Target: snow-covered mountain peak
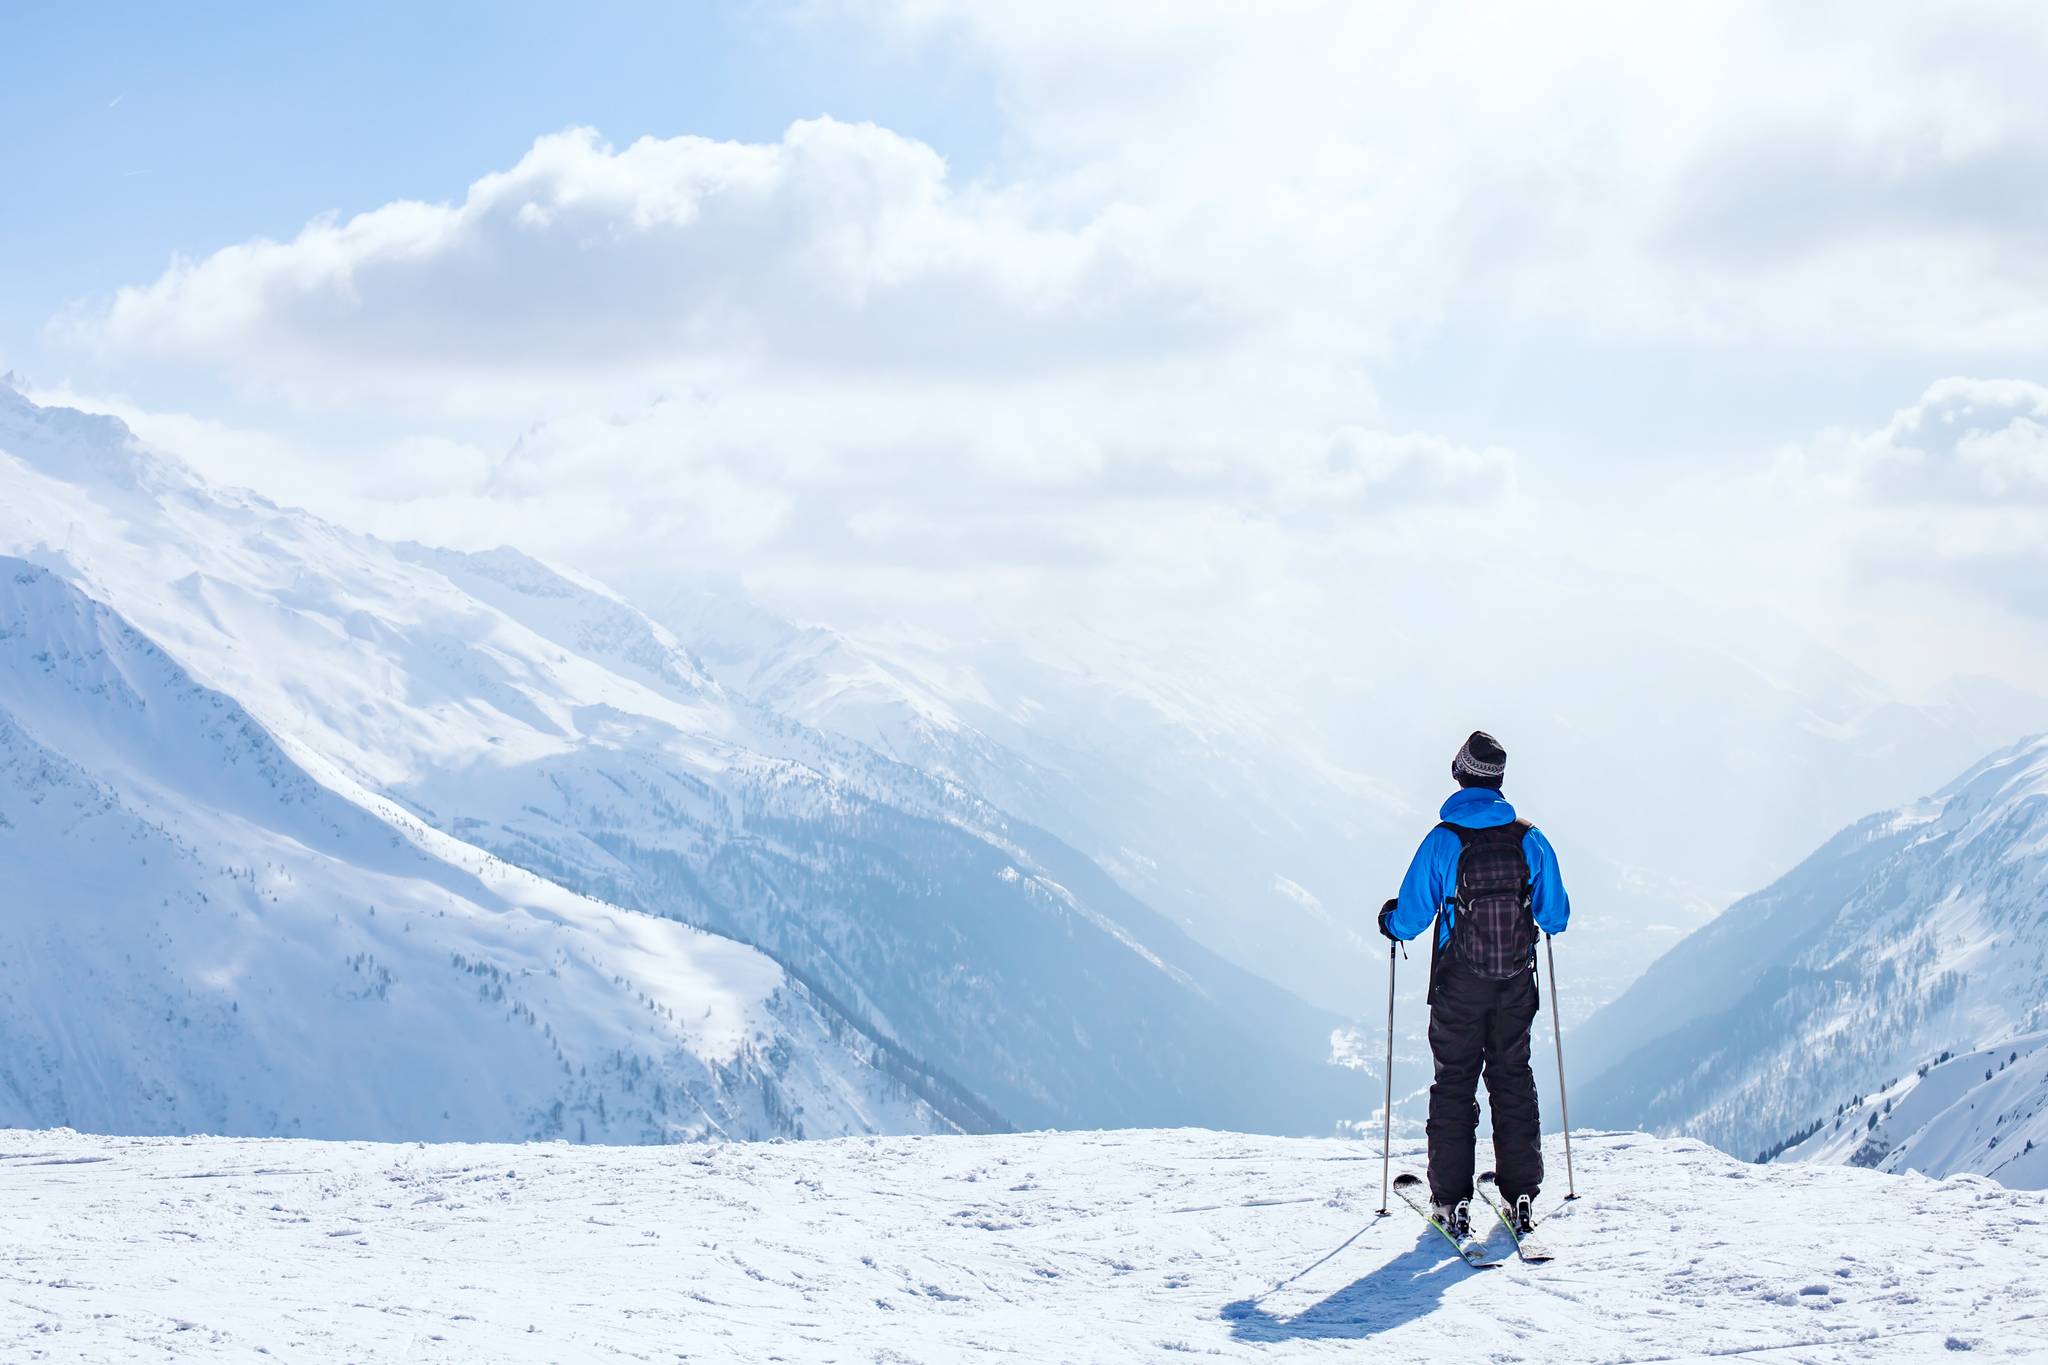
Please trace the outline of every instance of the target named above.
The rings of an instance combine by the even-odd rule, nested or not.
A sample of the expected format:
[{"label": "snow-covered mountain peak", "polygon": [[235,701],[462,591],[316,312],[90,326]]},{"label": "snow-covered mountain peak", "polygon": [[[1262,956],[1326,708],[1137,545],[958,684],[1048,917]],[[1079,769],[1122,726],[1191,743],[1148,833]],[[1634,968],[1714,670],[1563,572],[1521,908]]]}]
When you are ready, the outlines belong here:
[{"label": "snow-covered mountain peak", "polygon": [[896,731],[901,726],[922,735],[958,733],[969,727],[951,697],[962,691],[971,698],[987,698],[988,690],[970,673],[950,676],[953,692],[935,686],[896,657],[880,657],[836,628],[782,618],[764,608],[739,583],[710,578],[650,594],[651,612],[689,640],[718,675],[740,690],[810,724],[837,731],[901,758]]},{"label": "snow-covered mountain peak", "polygon": [[[521,761],[580,743],[579,715],[627,712],[662,722],[679,748],[708,758],[707,747],[751,737],[733,703],[670,634],[607,594],[516,555],[473,558],[447,552],[401,553],[389,545],[242,492],[216,490],[133,446],[122,428],[83,424],[83,446],[66,436],[79,422],[15,398],[34,418],[0,443],[0,477],[9,495],[0,508],[0,548],[65,568],[202,676],[379,789],[457,768]],[[175,476],[138,482],[114,497],[68,478],[76,447],[100,458],[136,458]]]},{"label": "snow-covered mountain peak", "polygon": [[671,631],[653,621],[602,584],[506,546],[483,552],[459,552],[407,542],[393,547],[401,558],[442,574],[472,596],[489,603],[571,653],[594,658],[655,689],[687,701],[733,705],[696,656]]},{"label": "snow-covered mountain peak", "polygon": [[[2031,808],[2048,801],[2048,735],[2034,736],[1986,758],[1930,802],[1939,811],[1938,826],[1960,848],[1980,838],[2011,832],[2013,821],[2026,819]],[[1920,806],[1907,809],[1916,814]]]},{"label": "snow-covered mountain peak", "polygon": [[[1634,1123],[1702,1136],[1740,1155],[1784,1150],[1853,1156],[1867,1144],[1814,1136],[1830,1116],[1873,1123],[1872,1101],[1903,1103],[1932,1060],[1974,1053],[2038,1057],[2037,1036],[2048,1027],[2048,736],[2037,736],[1994,753],[1929,798],[1859,820],[1770,887],[1746,899],[1675,948],[1581,1032],[1593,1074],[1579,1111],[1602,1123]],[[1917,1128],[1935,1122],[1946,1134],[1970,1111],[2008,1115],[2040,1140],[2048,1140],[2048,1092],[2014,1109],[2039,1063],[2008,1076],[1987,1065],[1998,1095],[1967,1093],[1968,1069],[1942,1069],[1905,1109],[1912,1122],[1884,1113],[1867,1135],[1868,1159],[2048,1179],[2048,1164],[2011,1165],[1995,1125],[1931,1144]]]},{"label": "snow-covered mountain peak", "polygon": [[0,383],[0,450],[9,450],[52,477],[72,482],[128,489],[175,486],[187,480],[181,464],[147,448],[124,422],[114,416],[88,413],[68,407],[38,405],[10,385]]}]

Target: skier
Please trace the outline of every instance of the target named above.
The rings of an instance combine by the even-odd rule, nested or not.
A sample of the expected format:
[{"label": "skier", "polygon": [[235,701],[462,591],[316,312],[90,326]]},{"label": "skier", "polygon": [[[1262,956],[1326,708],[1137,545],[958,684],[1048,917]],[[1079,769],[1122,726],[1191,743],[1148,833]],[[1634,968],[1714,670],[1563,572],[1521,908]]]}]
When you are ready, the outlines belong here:
[{"label": "skier", "polygon": [[1563,933],[1571,911],[1552,846],[1501,794],[1507,752],[1491,735],[1477,730],[1461,746],[1450,767],[1459,788],[1440,808],[1441,822],[1423,840],[1395,897],[1379,911],[1379,928],[1390,940],[1409,941],[1436,921],[1429,988],[1429,1040],[1436,1068],[1426,1124],[1430,1196],[1438,1219],[1461,1242],[1469,1236],[1478,1113],[1476,1087],[1483,1073],[1490,1100],[1498,1193],[1522,1234],[1533,1226],[1532,1205],[1543,1177],[1538,1102],[1531,1062],[1531,1027],[1539,1005],[1534,963],[1537,933]]}]

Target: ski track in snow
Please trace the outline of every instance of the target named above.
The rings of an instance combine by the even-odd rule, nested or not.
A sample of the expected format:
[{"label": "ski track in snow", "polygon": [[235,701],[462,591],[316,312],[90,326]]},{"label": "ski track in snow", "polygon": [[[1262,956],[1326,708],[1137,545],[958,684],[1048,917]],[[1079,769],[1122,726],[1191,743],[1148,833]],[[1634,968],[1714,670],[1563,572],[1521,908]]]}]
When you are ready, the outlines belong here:
[{"label": "ski track in snow", "polygon": [[[1562,1205],[1562,1149],[1551,1143],[1545,1236],[1562,1260],[1473,1271],[1400,1205],[1379,1220],[1380,1162],[1369,1144],[1180,1130],[651,1147],[339,1143],[284,1139],[132,1138],[8,1129],[0,1141],[0,1360],[638,1360],[896,1362],[1182,1359],[1546,1362],[2048,1360],[2048,1198],[1967,1175],[1942,1182],[1837,1167],[1751,1167],[1695,1142],[1589,1132],[1574,1143],[1582,1200]],[[1397,1169],[1421,1161],[1413,1145],[1397,1150]]]}]

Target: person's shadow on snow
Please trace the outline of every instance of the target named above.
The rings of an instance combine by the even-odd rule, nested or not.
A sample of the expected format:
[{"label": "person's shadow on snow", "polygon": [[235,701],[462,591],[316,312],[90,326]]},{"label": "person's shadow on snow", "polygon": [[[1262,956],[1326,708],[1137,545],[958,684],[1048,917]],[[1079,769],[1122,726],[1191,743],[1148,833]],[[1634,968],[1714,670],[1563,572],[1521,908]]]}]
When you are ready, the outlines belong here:
[{"label": "person's shadow on snow", "polygon": [[1424,1228],[1414,1247],[1292,1317],[1283,1317],[1267,1311],[1260,1302],[1274,1291],[1225,1305],[1218,1315],[1232,1324],[1232,1338],[1240,1341],[1269,1342],[1293,1339],[1357,1339],[1372,1336],[1427,1314],[1438,1305],[1447,1287],[1462,1277],[1482,1273],[1448,1250],[1437,1233]]}]

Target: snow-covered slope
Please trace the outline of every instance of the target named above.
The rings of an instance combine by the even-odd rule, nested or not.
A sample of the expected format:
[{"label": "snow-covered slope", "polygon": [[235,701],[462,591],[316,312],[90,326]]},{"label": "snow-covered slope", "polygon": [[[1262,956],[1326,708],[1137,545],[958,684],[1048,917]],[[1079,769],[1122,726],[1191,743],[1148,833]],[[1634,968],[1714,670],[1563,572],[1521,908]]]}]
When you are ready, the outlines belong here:
[{"label": "snow-covered slope", "polygon": [[2048,1358],[2048,1199],[1967,1176],[1944,1182],[1833,1167],[1750,1167],[1696,1143],[1587,1133],[1575,1144],[1583,1198],[1554,1212],[1544,1229],[1560,1260],[1472,1270],[1404,1209],[1378,1221],[1379,1160],[1360,1143],[1155,1131],[727,1145],[693,1149],[380,1145],[269,1141],[107,1139],[48,1132],[0,1133],[0,1355],[10,1360],[441,1361],[1133,1362],[1146,1360],[1603,1362],[1746,1360],[1824,1365]]},{"label": "snow-covered slope", "polygon": [[1318,1132],[1351,1108],[1346,1074],[1326,1063],[1335,1020],[1213,957],[1063,844],[956,786],[757,705],[711,678],[677,638],[603,589],[509,551],[461,556],[359,536],[247,493],[209,488],[108,419],[36,406],[0,387],[0,547],[44,565],[123,613],[204,684],[233,698],[324,783],[393,800],[426,825],[589,896],[678,919],[761,947],[821,1002],[973,1091],[985,1108],[1021,1124],[1191,1123]]},{"label": "snow-covered slope", "polygon": [[1984,1174],[2017,1188],[2048,1189],[2048,1033],[2036,1033],[1963,1054],[1938,1056],[1879,1091],[1852,1099],[1813,1133],[1776,1156],[1776,1160],[1843,1163],[1889,1171],[1966,1172]]},{"label": "snow-covered slope", "polygon": [[[1593,1081],[1575,1101],[1575,1117],[1694,1134],[1745,1157],[1825,1130],[1828,1140],[1810,1149],[1847,1159],[1863,1148],[1836,1145],[1835,1115],[1868,1125],[1867,1095],[1894,1102],[1884,1142],[1907,1149],[1888,1165],[1998,1171],[2000,1179],[2033,1182],[2047,1167],[2012,1162],[2007,1125],[2037,1123],[2042,1107],[2034,1036],[2048,1028],[2048,736],[1993,754],[1933,798],[1868,818],[1844,831],[1776,884],[1739,904],[1656,963],[1644,979],[1581,1030],[1574,1042]],[[1941,1054],[2027,1054],[2019,1069],[1949,1063],[1919,1079],[1918,1068]]]},{"label": "snow-covered slope", "polygon": [[499,1139],[563,1135],[589,1141],[661,1142],[703,1137],[904,1132],[951,1128],[942,1089],[902,1067],[757,951],[688,928],[582,899],[419,825],[388,804],[358,805],[311,778],[239,704],[196,682],[155,644],[72,585],[18,559],[0,558],[0,1124],[62,1124],[109,1131]]},{"label": "snow-covered slope", "polygon": [[1360,856],[1420,835],[1412,811],[1365,776],[1339,767],[1306,737],[1228,699],[1207,663],[1169,670],[1078,624],[1016,645],[988,639],[955,641],[908,629],[854,634],[780,619],[731,584],[702,582],[649,590],[650,612],[693,642],[714,675],[783,712],[966,786],[1058,835],[1110,872],[1127,891],[1164,911],[1212,949],[1336,1011],[1359,1010],[1358,980],[1375,955],[1370,924],[1358,914],[1373,859]]}]

